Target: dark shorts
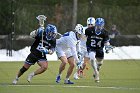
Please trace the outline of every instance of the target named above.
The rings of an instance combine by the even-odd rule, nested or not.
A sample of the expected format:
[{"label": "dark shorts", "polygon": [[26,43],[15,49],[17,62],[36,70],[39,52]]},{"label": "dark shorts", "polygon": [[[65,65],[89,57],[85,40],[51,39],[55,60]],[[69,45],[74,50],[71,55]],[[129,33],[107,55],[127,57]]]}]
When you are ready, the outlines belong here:
[{"label": "dark shorts", "polygon": [[104,57],[104,51],[102,50],[96,50],[96,54],[95,57],[98,58],[103,59]]},{"label": "dark shorts", "polygon": [[47,61],[46,56],[40,57],[37,56],[32,53],[30,53],[27,57],[25,61],[25,63],[30,64],[28,65],[33,65],[37,62],[42,62],[40,61],[46,62]]}]

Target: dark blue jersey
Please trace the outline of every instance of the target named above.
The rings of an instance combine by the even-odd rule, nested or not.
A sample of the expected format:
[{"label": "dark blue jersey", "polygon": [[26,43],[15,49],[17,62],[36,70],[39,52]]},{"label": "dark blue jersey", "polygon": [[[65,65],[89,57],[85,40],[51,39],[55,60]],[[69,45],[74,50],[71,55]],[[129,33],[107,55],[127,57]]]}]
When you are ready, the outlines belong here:
[{"label": "dark blue jersey", "polygon": [[[30,52],[39,57],[43,56],[42,55],[42,52],[39,51],[39,48],[42,47],[42,36],[41,35],[37,35],[35,38],[35,40],[31,47],[30,51],[32,51]],[[56,39],[50,40],[49,41],[46,37],[46,33],[44,31],[43,40],[43,47],[44,47],[49,50],[50,49],[57,47],[56,46]],[[44,54],[43,54],[44,56],[46,55]]]},{"label": "dark blue jersey", "polygon": [[89,27],[91,28],[88,28],[85,30],[85,34],[87,38],[86,47],[87,45],[87,50],[90,51],[94,51],[98,50],[103,49],[104,45],[104,43],[109,41],[109,37],[108,32],[104,29],[99,33],[97,33],[99,34],[95,33],[95,27]]}]

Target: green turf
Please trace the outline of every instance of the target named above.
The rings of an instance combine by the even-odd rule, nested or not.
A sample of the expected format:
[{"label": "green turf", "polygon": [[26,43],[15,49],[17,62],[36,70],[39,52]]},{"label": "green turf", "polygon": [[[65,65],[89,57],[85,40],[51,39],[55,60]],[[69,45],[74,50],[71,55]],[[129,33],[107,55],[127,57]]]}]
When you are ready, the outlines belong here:
[{"label": "green turf", "polygon": [[[95,83],[93,78],[92,75],[93,70],[92,69],[88,63],[89,70],[85,70],[85,77],[80,79],[81,80],[74,80],[73,78],[73,74],[70,79],[76,83],[73,85],[67,85],[63,84],[64,82],[66,71],[63,72],[62,79],[60,83],[58,84],[55,83],[55,79],[58,72],[58,69],[60,62],[49,62],[49,66],[48,70],[44,73],[33,78],[31,84],[29,84],[26,80],[27,75],[39,67],[37,64],[36,64],[29,69],[20,79],[17,85],[12,85],[11,83],[13,79],[14,79],[17,72],[21,67],[23,64],[23,62],[0,62],[0,93],[140,93],[140,61],[138,60],[132,60],[114,61],[109,61],[105,60],[101,70],[100,71],[100,83]],[[68,68],[68,63],[67,66]]]}]

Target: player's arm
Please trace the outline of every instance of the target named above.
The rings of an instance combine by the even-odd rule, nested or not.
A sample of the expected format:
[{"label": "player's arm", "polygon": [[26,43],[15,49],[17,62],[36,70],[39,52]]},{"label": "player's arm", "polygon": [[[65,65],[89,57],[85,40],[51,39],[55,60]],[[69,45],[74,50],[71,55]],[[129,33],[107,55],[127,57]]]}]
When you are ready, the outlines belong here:
[{"label": "player's arm", "polygon": [[53,53],[54,53],[56,45],[56,40],[52,40],[52,44],[50,49],[48,51],[51,56]]},{"label": "player's arm", "polygon": [[30,37],[35,38],[37,34],[37,30],[33,30],[30,34]]},{"label": "player's arm", "polygon": [[44,27],[40,27],[36,30],[33,30],[30,34],[31,37],[34,38],[37,36],[41,36],[44,30]]},{"label": "player's arm", "polygon": [[106,32],[104,40],[105,52],[108,53],[109,53],[109,51],[113,49],[112,44],[111,46],[109,40],[110,42],[110,40],[108,32]]},{"label": "player's arm", "polygon": [[88,31],[89,33],[88,29],[85,29],[85,37],[89,36],[88,35]]},{"label": "player's arm", "polygon": [[81,48],[80,45],[81,47],[80,43],[80,39],[76,45],[76,49],[77,53],[80,52],[81,52]]},{"label": "player's arm", "polygon": [[54,53],[55,49],[56,48],[52,48],[48,50],[48,54],[52,55]]}]

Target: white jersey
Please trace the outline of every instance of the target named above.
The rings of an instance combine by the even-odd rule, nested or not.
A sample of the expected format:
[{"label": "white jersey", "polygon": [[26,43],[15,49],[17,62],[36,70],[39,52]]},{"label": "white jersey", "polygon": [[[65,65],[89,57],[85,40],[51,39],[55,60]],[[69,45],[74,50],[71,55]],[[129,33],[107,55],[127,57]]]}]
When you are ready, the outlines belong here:
[{"label": "white jersey", "polygon": [[86,51],[87,50],[86,45],[86,38],[82,39],[80,41],[80,47],[81,51]]},{"label": "white jersey", "polygon": [[73,31],[69,31],[71,32],[66,32],[61,38],[56,41],[56,50],[58,57],[65,56],[67,56],[67,58],[71,56],[73,56],[74,57],[76,61],[78,61],[77,50],[76,52],[77,48],[77,44],[79,40],[77,40],[76,35]]},{"label": "white jersey", "polygon": [[[79,45],[80,49],[81,50],[76,52],[80,52],[82,55],[80,59],[80,60],[84,58],[85,57],[89,57],[87,50],[86,43],[87,39],[85,35],[84,34],[82,39],[81,37],[79,44],[81,45]],[[88,26],[84,27],[83,33],[85,34],[85,29],[86,31],[87,27]]]},{"label": "white jersey", "polygon": [[[87,53],[86,42],[87,40],[85,35],[84,34],[83,38],[80,39],[80,47],[81,51],[83,54],[84,56],[86,51]],[[83,33],[85,34],[85,29],[86,31],[87,27],[88,26],[84,27]]]}]

